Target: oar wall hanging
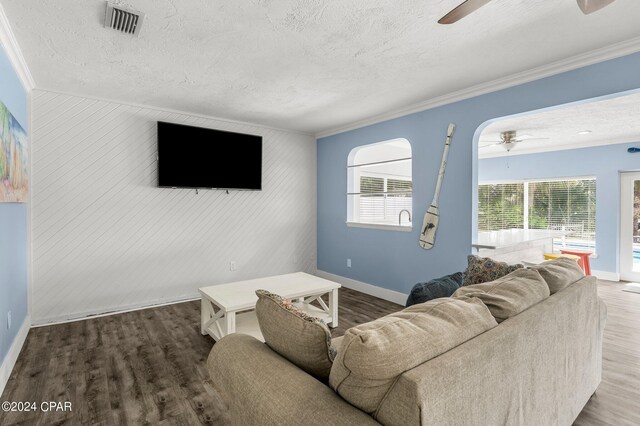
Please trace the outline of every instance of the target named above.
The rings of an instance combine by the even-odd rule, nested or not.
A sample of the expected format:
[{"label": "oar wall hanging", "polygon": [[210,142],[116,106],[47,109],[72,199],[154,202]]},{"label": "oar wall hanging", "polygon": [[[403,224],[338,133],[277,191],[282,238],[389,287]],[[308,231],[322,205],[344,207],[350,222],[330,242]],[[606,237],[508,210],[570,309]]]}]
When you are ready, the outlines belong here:
[{"label": "oar wall hanging", "polygon": [[432,248],[435,243],[436,232],[438,227],[439,217],[439,212],[438,203],[448,155],[449,148],[455,128],[455,123],[449,123],[442,160],[437,178],[437,182],[434,197],[431,204],[424,216],[422,230],[420,236],[419,243],[422,248],[427,250]]}]

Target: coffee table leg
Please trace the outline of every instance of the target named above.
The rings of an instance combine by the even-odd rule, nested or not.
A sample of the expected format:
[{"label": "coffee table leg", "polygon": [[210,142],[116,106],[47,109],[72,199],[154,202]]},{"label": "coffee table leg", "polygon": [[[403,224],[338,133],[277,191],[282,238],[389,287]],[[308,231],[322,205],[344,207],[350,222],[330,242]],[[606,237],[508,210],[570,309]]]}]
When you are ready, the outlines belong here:
[{"label": "coffee table leg", "polygon": [[331,323],[331,327],[334,328],[338,326],[338,289],[333,289],[329,296],[329,308],[331,315],[332,319]]},{"label": "coffee table leg", "polygon": [[201,335],[206,335],[209,333],[206,329],[206,325],[213,315],[211,303],[202,297],[201,302]]},{"label": "coffee table leg", "polygon": [[223,319],[224,319],[225,327],[225,335],[231,334],[236,332],[236,314],[233,310],[232,312],[225,312]]}]

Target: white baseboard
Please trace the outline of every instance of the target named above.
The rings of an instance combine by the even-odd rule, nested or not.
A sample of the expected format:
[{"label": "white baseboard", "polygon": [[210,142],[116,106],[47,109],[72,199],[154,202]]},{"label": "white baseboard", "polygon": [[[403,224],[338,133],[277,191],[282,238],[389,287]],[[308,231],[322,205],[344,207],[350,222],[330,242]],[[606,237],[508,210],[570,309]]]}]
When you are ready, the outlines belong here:
[{"label": "white baseboard", "polygon": [[359,281],[349,278],[322,271],[317,269],[316,275],[329,280],[339,283],[345,287],[389,301],[399,304],[404,306],[408,297],[408,294],[406,294]]},{"label": "white baseboard", "polygon": [[0,367],[0,395],[2,394],[9,379],[18,357],[27,337],[30,327],[30,317],[27,315],[16,336],[7,354]]},{"label": "white baseboard", "polygon": [[591,274],[599,279],[611,281],[616,281],[614,282],[620,281],[620,274],[615,272],[611,272],[595,270],[591,270]]},{"label": "white baseboard", "polygon": [[196,300],[200,300],[199,294],[193,294],[177,298],[165,299],[159,299],[136,304],[126,305],[110,309],[110,308],[93,311],[87,311],[79,313],[75,313],[62,316],[37,319],[34,320],[33,327],[38,327],[84,320],[119,314],[156,307],[180,303]]}]

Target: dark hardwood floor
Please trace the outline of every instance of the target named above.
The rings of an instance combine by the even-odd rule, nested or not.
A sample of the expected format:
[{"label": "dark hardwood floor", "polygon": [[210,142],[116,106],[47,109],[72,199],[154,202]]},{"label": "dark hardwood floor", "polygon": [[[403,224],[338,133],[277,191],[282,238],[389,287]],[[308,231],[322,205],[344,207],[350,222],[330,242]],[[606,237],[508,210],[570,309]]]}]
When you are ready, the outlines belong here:
[{"label": "dark hardwood floor", "polygon": [[[99,318],[32,329],[0,401],[71,402],[72,411],[48,412],[0,413],[0,425],[176,425],[229,425],[223,402],[212,386],[206,367],[206,359],[213,344],[212,338],[199,334],[200,306],[198,301],[177,304]],[[609,316],[605,331],[603,380],[597,393],[589,402],[577,420],[575,425],[640,425],[640,294],[621,292],[622,284],[602,281],[600,285],[600,294],[607,303]],[[340,290],[340,326],[333,330],[334,336],[340,336],[350,327],[401,309],[398,305],[345,288]]]},{"label": "dark hardwood floor", "polygon": [[[206,367],[206,360],[214,340],[199,333],[200,302],[194,301],[98,318],[31,329],[18,360],[0,401],[35,401],[39,406],[42,401],[71,402],[72,412],[45,412],[0,413],[0,425],[145,425],[229,425],[222,401],[212,386]],[[348,289],[341,289],[339,312],[340,326],[333,330],[336,337],[350,327],[401,309],[401,306]]]}]

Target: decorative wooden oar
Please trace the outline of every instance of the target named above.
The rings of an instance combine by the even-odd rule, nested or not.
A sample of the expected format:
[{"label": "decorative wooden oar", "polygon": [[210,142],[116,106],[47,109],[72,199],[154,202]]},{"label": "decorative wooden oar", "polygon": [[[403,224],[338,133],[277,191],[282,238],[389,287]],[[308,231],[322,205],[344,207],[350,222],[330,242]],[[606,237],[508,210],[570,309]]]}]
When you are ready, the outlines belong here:
[{"label": "decorative wooden oar", "polygon": [[439,220],[439,212],[438,203],[448,155],[449,148],[455,128],[455,123],[450,123],[448,127],[447,135],[443,154],[440,169],[438,174],[436,187],[434,197],[430,206],[424,216],[422,230],[419,242],[420,246],[424,249],[431,249],[435,243],[435,238]]}]

